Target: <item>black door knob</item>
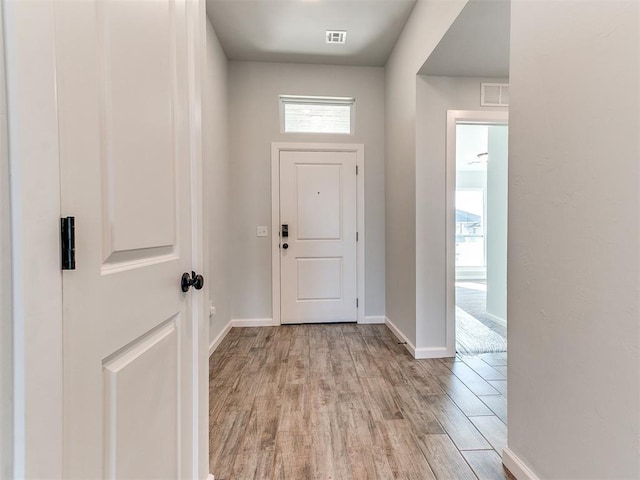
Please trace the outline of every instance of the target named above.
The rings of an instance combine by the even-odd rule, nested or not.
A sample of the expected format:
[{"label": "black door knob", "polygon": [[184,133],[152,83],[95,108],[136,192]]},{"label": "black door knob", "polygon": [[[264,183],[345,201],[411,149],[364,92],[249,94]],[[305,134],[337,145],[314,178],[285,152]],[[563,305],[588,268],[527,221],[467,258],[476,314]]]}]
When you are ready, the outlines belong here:
[{"label": "black door knob", "polygon": [[286,250],[287,248],[288,250],[289,245],[288,247],[288,243],[284,243],[282,246],[282,248]]},{"label": "black door knob", "polygon": [[186,272],[182,275],[181,280],[181,288],[182,292],[187,292],[192,285],[197,291],[198,290],[202,289],[204,284],[204,279],[201,274],[197,274],[192,270],[191,275]]},{"label": "black door knob", "polygon": [[202,289],[204,285],[204,279],[202,275],[201,274],[197,274],[192,284],[195,289],[198,290]]}]

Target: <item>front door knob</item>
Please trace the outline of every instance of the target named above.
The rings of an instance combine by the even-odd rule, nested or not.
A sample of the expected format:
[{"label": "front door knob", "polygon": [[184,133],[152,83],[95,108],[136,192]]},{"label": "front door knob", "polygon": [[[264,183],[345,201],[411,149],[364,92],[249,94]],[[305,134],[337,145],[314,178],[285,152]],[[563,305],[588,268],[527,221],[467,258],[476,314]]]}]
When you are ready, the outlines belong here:
[{"label": "front door knob", "polygon": [[190,275],[186,272],[182,275],[181,280],[181,288],[182,292],[187,292],[192,285],[197,291],[198,290],[202,289],[204,284],[204,277],[200,274],[196,274],[193,270]]},{"label": "front door knob", "polygon": [[286,250],[287,248],[288,250],[289,245],[288,247],[288,243],[283,243],[282,248]]}]

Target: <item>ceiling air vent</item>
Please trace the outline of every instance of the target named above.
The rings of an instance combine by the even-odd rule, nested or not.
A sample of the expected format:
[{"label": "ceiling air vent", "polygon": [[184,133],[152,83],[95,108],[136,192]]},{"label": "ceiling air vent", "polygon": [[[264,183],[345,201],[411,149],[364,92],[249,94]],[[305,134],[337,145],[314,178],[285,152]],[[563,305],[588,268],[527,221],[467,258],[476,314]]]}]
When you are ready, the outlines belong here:
[{"label": "ceiling air vent", "polygon": [[346,31],[338,31],[326,30],[326,44],[345,44],[346,40]]},{"label": "ceiling air vent", "polygon": [[481,100],[480,102],[481,106],[492,106],[497,107],[509,105],[509,84],[497,83],[481,83]]}]

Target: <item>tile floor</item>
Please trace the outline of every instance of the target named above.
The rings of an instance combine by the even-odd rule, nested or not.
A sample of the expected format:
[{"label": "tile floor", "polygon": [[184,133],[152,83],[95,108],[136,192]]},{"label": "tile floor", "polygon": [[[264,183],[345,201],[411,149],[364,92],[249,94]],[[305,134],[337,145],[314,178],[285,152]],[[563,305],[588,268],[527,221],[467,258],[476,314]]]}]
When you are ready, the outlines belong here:
[{"label": "tile floor", "polygon": [[431,479],[513,479],[501,466],[500,453],[506,442],[506,353],[490,354],[444,360],[414,360],[385,325],[332,324],[232,329],[210,358],[210,470],[217,479]]}]

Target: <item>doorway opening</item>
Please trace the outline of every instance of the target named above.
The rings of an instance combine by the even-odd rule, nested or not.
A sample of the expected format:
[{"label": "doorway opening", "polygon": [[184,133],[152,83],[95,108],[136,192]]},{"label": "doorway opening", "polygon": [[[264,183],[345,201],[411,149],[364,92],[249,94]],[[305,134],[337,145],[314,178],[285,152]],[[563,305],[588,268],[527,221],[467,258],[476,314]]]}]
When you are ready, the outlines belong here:
[{"label": "doorway opening", "polygon": [[506,277],[507,255],[507,174],[508,128],[506,119],[486,118],[486,112],[468,112],[473,118],[457,117],[450,126],[447,133],[453,137],[449,170],[453,177],[449,183],[453,217],[449,222],[449,249],[452,253],[449,281],[452,293],[451,319],[454,323],[457,353],[468,355],[486,353],[507,352],[507,290]]}]

